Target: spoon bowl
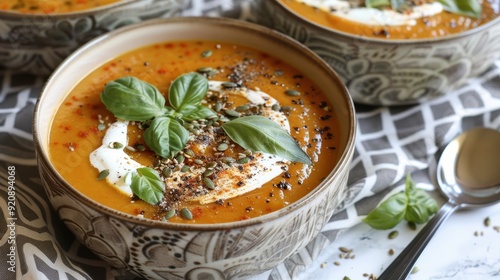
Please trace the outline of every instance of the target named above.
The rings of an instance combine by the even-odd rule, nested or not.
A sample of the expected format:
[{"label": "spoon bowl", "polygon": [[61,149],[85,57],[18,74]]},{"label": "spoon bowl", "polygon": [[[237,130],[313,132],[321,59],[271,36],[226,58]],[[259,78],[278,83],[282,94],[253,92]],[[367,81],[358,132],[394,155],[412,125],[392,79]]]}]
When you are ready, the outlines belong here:
[{"label": "spoon bowl", "polygon": [[380,280],[388,279],[393,280],[403,280],[408,276],[421,253],[441,224],[456,210],[460,208],[479,207],[495,204],[500,201],[500,132],[486,128],[476,128],[465,132],[454,139],[446,146],[440,155],[436,168],[436,180],[440,191],[449,199],[406,248],[378,278]]}]

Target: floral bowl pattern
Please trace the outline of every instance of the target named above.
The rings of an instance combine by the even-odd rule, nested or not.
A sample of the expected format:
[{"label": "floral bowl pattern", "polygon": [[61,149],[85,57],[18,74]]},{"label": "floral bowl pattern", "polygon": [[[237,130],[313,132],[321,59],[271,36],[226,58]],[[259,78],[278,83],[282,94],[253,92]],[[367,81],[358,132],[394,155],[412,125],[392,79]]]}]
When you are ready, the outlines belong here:
[{"label": "floral bowl pattern", "polygon": [[[97,255],[115,267],[127,269],[142,277],[154,279],[244,279],[271,269],[304,247],[317,235],[346,195],[349,166],[353,156],[356,125],[353,103],[339,76],[323,61],[308,49],[286,36],[261,26],[241,21],[221,18],[188,18],[152,20],[122,28],[92,41],[75,52],[59,66],[47,83],[37,102],[34,120],[34,140],[42,182],[52,205],[60,217],[79,240]],[[328,95],[340,126],[339,147],[341,152],[339,161],[324,180],[305,197],[278,211],[256,218],[237,222],[202,225],[187,225],[149,220],[125,214],[96,203],[80,193],[63,179],[57,172],[48,157],[48,139],[52,114],[79,79],[95,68],[102,61],[106,61],[120,54],[139,47],[169,40],[196,40],[228,41],[264,51],[308,73],[317,86]]]},{"label": "floral bowl pattern", "polygon": [[291,36],[308,47],[322,57],[342,78],[355,102],[372,105],[401,105],[421,103],[446,93],[462,85],[471,77],[477,76],[489,68],[495,60],[500,57],[500,18],[467,32],[438,39],[416,40],[385,40],[362,37],[336,31],[316,24],[301,17],[282,5],[278,0],[261,0],[257,5],[259,22]]},{"label": "floral bowl pattern", "polygon": [[174,16],[180,14],[185,4],[186,0],[147,0],[133,1],[126,0],[91,10],[63,14],[37,15],[22,14],[4,11],[0,11],[0,65],[7,68],[22,72],[48,75],[63,60],[77,48],[90,40],[100,35],[123,26],[153,18]]}]

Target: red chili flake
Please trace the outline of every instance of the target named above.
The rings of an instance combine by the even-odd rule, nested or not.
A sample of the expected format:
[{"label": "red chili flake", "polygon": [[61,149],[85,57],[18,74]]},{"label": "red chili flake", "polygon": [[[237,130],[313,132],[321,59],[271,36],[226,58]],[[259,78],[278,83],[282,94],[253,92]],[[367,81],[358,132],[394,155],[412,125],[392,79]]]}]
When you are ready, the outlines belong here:
[{"label": "red chili flake", "polygon": [[59,128],[63,130],[64,130],[64,132],[70,131],[72,129],[71,126],[67,125],[60,125]]},{"label": "red chili flake", "polygon": [[76,112],[78,115],[83,116],[84,115],[82,110],[81,109],[77,109]]},{"label": "red chili flake", "polygon": [[78,137],[82,138],[86,138],[87,137],[89,133],[86,131],[80,131],[77,133]]},{"label": "red chili flake", "polygon": [[250,217],[246,215],[242,215],[240,218],[240,220],[246,220],[250,219]]},{"label": "red chili flake", "polygon": [[185,56],[190,56],[191,54],[191,52],[189,51],[185,51]]},{"label": "red chili flake", "polygon": [[180,42],[180,47],[185,48],[188,46],[187,44],[182,42],[181,44]]},{"label": "red chili flake", "polygon": [[174,44],[172,43],[168,43],[164,45],[164,47],[169,49],[174,48]]},{"label": "red chili flake", "polygon": [[88,130],[94,134],[98,134],[99,132],[99,130],[97,126],[93,126]]},{"label": "red chili flake", "polygon": [[64,105],[67,106],[71,106],[72,104],[72,102],[65,102]]},{"label": "red chili flake", "polygon": [[76,96],[72,96],[72,98],[71,99],[75,101],[78,101],[78,98]]},{"label": "red chili flake", "polygon": [[157,70],[158,74],[166,74],[167,72],[167,70],[163,68],[161,68]]},{"label": "red chili flake", "polygon": [[192,215],[193,213],[193,217],[194,219],[199,218],[203,215],[203,209],[200,207],[196,207],[192,209],[191,210]]}]

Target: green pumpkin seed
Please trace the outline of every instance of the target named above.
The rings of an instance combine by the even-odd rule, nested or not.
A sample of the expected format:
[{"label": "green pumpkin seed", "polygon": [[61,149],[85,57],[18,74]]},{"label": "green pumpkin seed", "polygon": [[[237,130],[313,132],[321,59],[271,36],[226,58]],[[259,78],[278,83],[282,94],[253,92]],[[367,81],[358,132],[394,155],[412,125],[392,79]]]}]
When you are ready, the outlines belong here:
[{"label": "green pumpkin seed", "polygon": [[216,102],[214,106],[214,110],[218,112],[222,109],[223,105],[221,102]]},{"label": "green pumpkin seed", "polygon": [[101,171],[98,175],[97,179],[100,180],[104,180],[110,173],[109,169],[105,169]]},{"label": "green pumpkin seed", "polygon": [[491,221],[489,217],[486,217],[484,220],[484,225],[485,227],[489,227],[491,223]]},{"label": "green pumpkin seed", "polygon": [[201,53],[202,58],[203,57],[208,57],[212,56],[213,52],[211,50],[207,50]]},{"label": "green pumpkin seed", "polygon": [[213,182],[210,178],[206,177],[203,178],[204,184],[207,188],[211,190],[215,189],[215,186]]},{"label": "green pumpkin seed", "polygon": [[280,111],[281,109],[280,105],[277,103],[276,103],[272,105],[271,109],[275,111]]},{"label": "green pumpkin seed", "polygon": [[144,145],[140,144],[136,144],[135,146],[134,144],[134,149],[135,147],[136,151],[141,152],[145,151],[145,149],[146,149]]},{"label": "green pumpkin seed", "polygon": [[225,157],[221,158],[222,161],[226,163],[232,163],[236,161],[234,158],[230,157]]},{"label": "green pumpkin seed", "polygon": [[244,157],[237,160],[238,165],[239,164],[245,164],[250,162],[250,159],[248,157]]},{"label": "green pumpkin seed", "polygon": [[170,209],[172,210],[167,211],[164,217],[163,218],[164,220],[168,220],[174,216],[175,216],[176,212],[176,210],[174,209]]},{"label": "green pumpkin seed", "polygon": [[214,170],[212,169],[207,169],[203,174],[204,177],[207,177],[213,174],[214,172]]},{"label": "green pumpkin seed", "polygon": [[166,177],[170,177],[173,171],[171,168],[167,167],[166,167],[162,169],[162,175]]},{"label": "green pumpkin seed", "polygon": [[389,239],[395,239],[399,234],[399,232],[395,230],[396,231],[391,231],[388,236]]},{"label": "green pumpkin seed", "polygon": [[199,165],[202,165],[203,163],[203,161],[199,159],[195,159],[194,162],[195,163]]},{"label": "green pumpkin seed", "polygon": [[175,158],[178,163],[183,163],[185,159],[185,156],[181,154],[178,154]]},{"label": "green pumpkin seed", "polygon": [[190,123],[184,123],[183,127],[184,126],[187,130],[192,130],[194,127],[194,125]]},{"label": "green pumpkin seed", "polygon": [[184,172],[189,172],[190,170],[190,166],[186,165],[183,165],[181,168],[181,172],[186,173]]},{"label": "green pumpkin seed", "polygon": [[119,142],[111,142],[109,145],[109,147],[115,149],[119,149],[123,147],[123,144]]},{"label": "green pumpkin seed", "polygon": [[238,84],[231,82],[223,82],[221,85],[222,87],[226,89],[235,88],[239,85]]},{"label": "green pumpkin seed", "polygon": [[207,168],[209,169],[212,169],[217,166],[217,162],[211,162],[207,164]]},{"label": "green pumpkin seed", "polygon": [[192,150],[188,149],[187,148],[184,152],[184,155],[189,158],[194,157],[195,155],[195,154]]},{"label": "green pumpkin seed", "polygon": [[295,109],[291,106],[282,106],[281,109],[281,111],[292,111]]},{"label": "green pumpkin seed", "polygon": [[235,117],[240,117],[241,114],[238,112],[234,110],[228,109],[226,109],[225,112],[228,116]]},{"label": "green pumpkin seed", "polygon": [[286,95],[291,96],[300,96],[301,94],[301,93],[295,90],[289,89],[291,90],[286,90],[285,93]]},{"label": "green pumpkin seed", "polygon": [[180,211],[180,215],[184,218],[188,220],[190,220],[194,217],[193,216],[191,212],[188,208],[182,208]]},{"label": "green pumpkin seed", "polygon": [[210,67],[201,67],[196,70],[197,72],[202,74],[209,73],[212,71],[214,71],[214,69]]},{"label": "green pumpkin seed", "polygon": [[221,151],[226,151],[229,147],[230,146],[226,143],[222,143],[218,145],[217,150],[223,152]]},{"label": "green pumpkin seed", "polygon": [[235,111],[240,112],[248,111],[250,108],[250,106],[248,105],[240,105],[242,106],[237,106],[235,109]]}]

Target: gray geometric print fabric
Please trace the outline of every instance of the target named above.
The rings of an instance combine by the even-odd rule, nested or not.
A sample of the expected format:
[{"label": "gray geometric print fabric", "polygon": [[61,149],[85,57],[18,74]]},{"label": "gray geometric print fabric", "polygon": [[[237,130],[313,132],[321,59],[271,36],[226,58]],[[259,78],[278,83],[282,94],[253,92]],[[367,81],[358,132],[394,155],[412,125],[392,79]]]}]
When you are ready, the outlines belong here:
[{"label": "gray geometric print fabric", "polygon": [[[343,203],[319,236],[304,249],[271,272],[269,279],[307,278],[301,271],[310,263],[344,230],[360,222],[361,217],[365,215],[389,194],[402,189],[404,177],[410,172],[418,186],[428,190],[433,190],[431,174],[435,153],[457,134],[473,127],[490,127],[500,131],[500,60],[480,77],[471,80],[464,86],[446,96],[421,105],[387,108],[383,107],[357,106],[358,131],[355,153],[348,182],[349,190]],[[33,147],[31,127],[34,105],[45,79],[37,76],[17,74],[0,70],[0,210],[3,217],[7,217],[8,178],[7,173],[9,166],[16,166],[16,242],[19,262],[16,277],[2,269],[0,273],[0,279],[28,278],[37,279],[136,279],[125,271],[111,268],[86,249],[61,222],[48,203],[39,178]],[[245,19],[252,19],[249,1],[211,0],[192,0],[184,15],[228,16]],[[6,223],[0,223],[0,253],[2,257],[7,256],[9,231]]]}]

